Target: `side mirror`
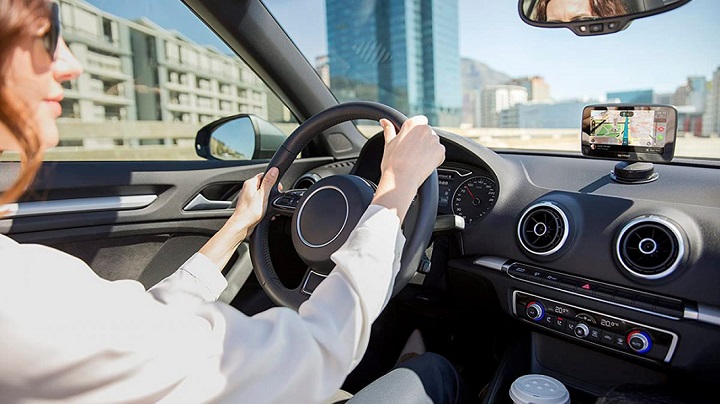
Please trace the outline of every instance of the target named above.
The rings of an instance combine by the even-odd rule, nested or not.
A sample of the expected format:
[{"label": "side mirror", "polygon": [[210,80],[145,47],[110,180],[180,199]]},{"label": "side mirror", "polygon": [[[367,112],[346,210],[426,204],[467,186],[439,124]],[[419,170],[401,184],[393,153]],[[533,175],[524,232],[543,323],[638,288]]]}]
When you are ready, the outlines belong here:
[{"label": "side mirror", "polygon": [[235,160],[268,159],[272,157],[275,152],[285,141],[286,135],[278,128],[271,123],[257,116],[249,114],[239,114],[214,121],[199,130],[196,136],[196,151],[199,156],[207,159],[222,160]]},{"label": "side mirror", "polygon": [[523,21],[530,25],[545,28],[555,28],[564,27],[569,29],[579,36],[600,35],[618,32],[628,27],[632,20],[666,12],[688,3],[691,0],[519,0],[518,5],[519,13]]}]

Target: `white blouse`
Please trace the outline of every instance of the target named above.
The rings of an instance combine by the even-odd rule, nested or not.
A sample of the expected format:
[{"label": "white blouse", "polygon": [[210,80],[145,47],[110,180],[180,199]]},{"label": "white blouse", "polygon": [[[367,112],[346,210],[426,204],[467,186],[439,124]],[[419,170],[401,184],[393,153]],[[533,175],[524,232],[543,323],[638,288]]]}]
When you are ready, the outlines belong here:
[{"label": "white blouse", "polygon": [[380,206],[370,205],[346,243],[332,257],[336,267],[297,312],[279,306],[250,317],[216,299],[227,285],[218,268],[200,253],[195,254],[173,274],[147,291],[136,280],[106,281],[95,274],[82,260],[42,245],[22,245],[0,234],[0,403],[28,402],[39,403],[66,402],[106,403],[117,402],[159,402],[182,403],[219,402],[248,403],[318,403],[331,396],[361,359],[369,341],[371,325],[391,297],[393,282],[399,268],[404,240],[397,215]]}]

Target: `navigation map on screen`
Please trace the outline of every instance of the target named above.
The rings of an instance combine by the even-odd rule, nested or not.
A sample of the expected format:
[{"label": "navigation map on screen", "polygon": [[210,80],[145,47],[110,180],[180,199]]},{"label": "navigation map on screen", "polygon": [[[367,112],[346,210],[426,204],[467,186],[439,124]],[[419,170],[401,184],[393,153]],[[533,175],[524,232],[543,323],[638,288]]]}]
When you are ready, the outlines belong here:
[{"label": "navigation map on screen", "polygon": [[591,115],[591,122],[589,141],[592,148],[603,148],[609,146],[617,146],[651,148],[661,148],[665,146],[665,132],[667,128],[667,116],[663,117],[663,111],[649,110],[592,110]]}]

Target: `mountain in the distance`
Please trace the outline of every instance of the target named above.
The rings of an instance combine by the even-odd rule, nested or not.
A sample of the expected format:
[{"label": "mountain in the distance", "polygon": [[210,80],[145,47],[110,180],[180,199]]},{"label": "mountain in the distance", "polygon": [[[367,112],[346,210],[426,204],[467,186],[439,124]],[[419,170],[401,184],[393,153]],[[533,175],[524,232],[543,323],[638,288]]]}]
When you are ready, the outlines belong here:
[{"label": "mountain in the distance", "polygon": [[474,126],[479,126],[479,95],[481,90],[486,86],[504,84],[511,80],[512,77],[502,72],[493,69],[484,63],[468,58],[463,57],[461,60],[461,74],[463,94],[463,102],[462,123]]},{"label": "mountain in the distance", "polygon": [[484,86],[503,84],[511,80],[512,77],[502,72],[493,69],[484,63],[468,58],[463,57],[461,60],[461,66],[462,86],[464,91],[481,90]]}]

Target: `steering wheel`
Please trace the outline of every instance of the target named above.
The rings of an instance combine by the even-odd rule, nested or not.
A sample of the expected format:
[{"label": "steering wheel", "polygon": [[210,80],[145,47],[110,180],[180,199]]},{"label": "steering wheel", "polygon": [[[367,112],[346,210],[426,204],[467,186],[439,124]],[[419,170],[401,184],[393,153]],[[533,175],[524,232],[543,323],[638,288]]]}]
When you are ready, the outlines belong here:
[{"label": "steering wheel", "polygon": [[[347,121],[361,119],[378,121],[383,118],[390,120],[398,130],[407,119],[403,114],[388,106],[372,102],[351,102],[336,105],[313,116],[296,129],[276,152],[269,163],[268,168],[279,167],[279,178],[270,193],[266,214],[256,226],[250,237],[250,255],[255,273],[263,289],[276,304],[297,310],[302,303],[309,298],[313,290],[335,267],[329,256],[343,245],[372,200],[375,187],[368,181],[356,175],[335,175],[321,179],[306,190],[279,191],[278,184],[294,160],[311,140],[320,133],[336,125]],[[433,172],[420,187],[415,201],[404,222],[403,229],[406,241],[402,254],[400,270],[395,280],[393,295],[403,288],[413,276],[431,237],[437,211],[438,197],[438,185],[437,172]],[[291,231],[294,248],[308,267],[300,285],[294,289],[287,288],[278,278],[270,258],[269,231],[271,218],[277,215],[291,215],[292,219]]]}]

